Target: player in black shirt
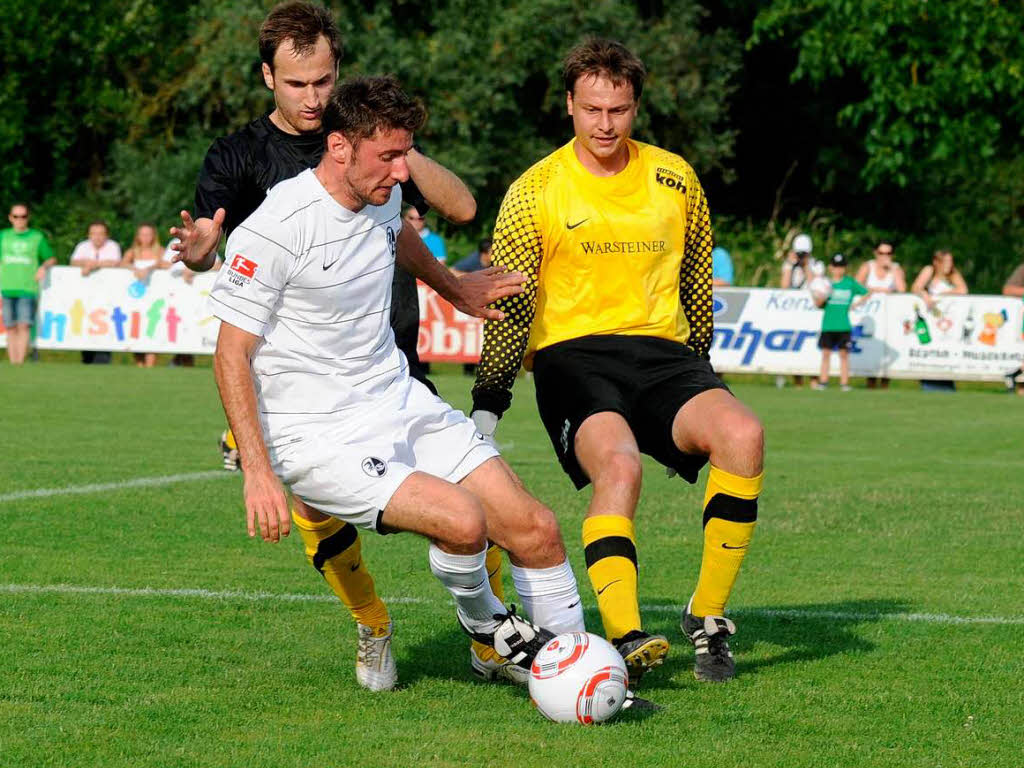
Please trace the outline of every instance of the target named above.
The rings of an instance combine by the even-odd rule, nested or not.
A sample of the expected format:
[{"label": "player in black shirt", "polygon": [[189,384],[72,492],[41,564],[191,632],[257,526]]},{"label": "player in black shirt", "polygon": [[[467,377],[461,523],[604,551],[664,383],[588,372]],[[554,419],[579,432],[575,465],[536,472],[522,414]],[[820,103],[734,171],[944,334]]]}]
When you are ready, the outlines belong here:
[{"label": "player in black shirt", "polygon": [[[274,95],[275,109],[232,135],[217,139],[207,152],[197,183],[194,215],[181,211],[182,225],[170,231],[180,242],[172,245],[179,260],[195,271],[206,271],[215,264],[217,244],[261,204],[271,186],[318,164],[325,146],[321,123],[323,108],[336,81],[341,40],[333,19],[324,8],[301,2],[290,2],[277,6],[262,24],[259,43],[264,81]],[[307,557],[350,611],[360,627],[356,674],[360,684],[375,691],[394,687],[396,676],[391,649],[391,620],[364,562],[356,528],[293,500],[293,519],[304,541]],[[403,198],[423,213],[431,207],[453,223],[467,223],[476,213],[474,197],[457,176],[413,149],[406,158],[414,184],[403,185]],[[433,390],[423,373],[416,351],[419,311],[415,277],[396,267],[390,318],[397,344],[409,361],[410,373]],[[493,274],[476,273],[458,278],[486,298],[478,302],[481,307],[498,298],[521,291],[519,274],[498,278]],[[474,646],[474,657],[497,677],[507,663],[488,648]],[[494,551],[488,559],[488,571],[500,589],[500,553]],[[226,456],[234,469],[237,455],[231,434],[226,432],[223,449],[235,452]]]}]

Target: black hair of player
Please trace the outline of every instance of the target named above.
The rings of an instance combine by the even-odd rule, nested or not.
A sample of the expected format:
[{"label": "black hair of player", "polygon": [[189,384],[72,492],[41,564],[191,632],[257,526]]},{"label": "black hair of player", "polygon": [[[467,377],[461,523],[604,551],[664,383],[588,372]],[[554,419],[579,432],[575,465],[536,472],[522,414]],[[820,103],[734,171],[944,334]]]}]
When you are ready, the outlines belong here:
[{"label": "black hair of player", "polygon": [[306,2],[292,1],[277,5],[267,16],[260,28],[258,43],[261,60],[269,66],[272,72],[274,67],[274,57],[279,47],[289,40],[297,56],[306,56],[314,51],[321,36],[328,41],[336,67],[340,61],[342,54],[342,45],[340,33],[332,16],[326,8]]},{"label": "black hair of player", "polygon": [[427,113],[422,103],[404,91],[396,78],[389,75],[372,77],[353,77],[340,82],[333,90],[324,110],[322,125],[326,139],[331,133],[340,132],[356,147],[361,140],[373,137],[380,130],[404,130],[414,133],[422,128],[426,121]]},{"label": "black hair of player", "polygon": [[608,78],[616,87],[628,83],[632,86],[634,101],[639,101],[647,74],[646,68],[641,60],[621,43],[609,39],[593,37],[587,39],[573,48],[567,55],[563,63],[563,78],[566,91],[572,94],[580,77],[591,76]]},{"label": "black hair of player", "polygon": [[478,242],[478,253],[484,253],[492,251],[492,240],[488,238],[484,238]]}]

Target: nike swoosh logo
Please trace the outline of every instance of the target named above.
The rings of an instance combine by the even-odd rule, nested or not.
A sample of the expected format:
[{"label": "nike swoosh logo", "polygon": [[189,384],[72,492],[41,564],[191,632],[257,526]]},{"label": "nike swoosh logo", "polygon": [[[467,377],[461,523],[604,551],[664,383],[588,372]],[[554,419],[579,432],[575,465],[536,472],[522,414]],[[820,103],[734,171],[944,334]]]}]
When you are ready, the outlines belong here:
[{"label": "nike swoosh logo", "polygon": [[351,571],[353,572],[357,571],[361,564],[361,560],[356,562],[358,563],[351,566]]},{"label": "nike swoosh logo", "polygon": [[607,589],[614,584],[622,581],[621,580],[615,580],[607,584],[602,588],[596,591],[598,596],[599,596]]},{"label": "nike swoosh logo", "polygon": [[569,609],[576,607],[580,602],[580,600],[577,600],[566,607]]},{"label": "nike swoosh logo", "polygon": [[488,573],[488,579],[489,579],[493,578],[495,574],[497,574],[500,569],[500,565],[492,571]]},{"label": "nike swoosh logo", "polygon": [[590,219],[586,218],[574,224],[572,224],[567,221],[566,226],[567,230],[572,230],[578,227]]},{"label": "nike swoosh logo", "polygon": [[725,543],[724,542],[721,546],[726,549],[735,549],[733,550],[746,548],[750,545],[736,546],[731,546]]},{"label": "nike swoosh logo", "polygon": [[325,271],[332,267],[337,261],[337,258],[329,263],[325,262],[323,266],[323,270]]}]

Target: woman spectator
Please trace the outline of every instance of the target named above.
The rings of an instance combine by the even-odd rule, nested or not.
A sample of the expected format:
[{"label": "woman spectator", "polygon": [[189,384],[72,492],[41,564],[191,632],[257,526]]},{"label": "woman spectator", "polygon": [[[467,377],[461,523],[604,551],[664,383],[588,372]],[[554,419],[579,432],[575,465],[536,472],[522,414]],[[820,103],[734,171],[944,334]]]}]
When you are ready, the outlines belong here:
[{"label": "woman spectator", "polygon": [[[937,298],[946,295],[965,295],[969,292],[965,281],[955,266],[952,251],[948,249],[941,249],[934,252],[932,264],[923,268],[912,285],[911,292],[921,297],[929,310],[937,311],[936,302]],[[921,380],[922,390],[941,391],[955,391],[955,384],[954,380]]]},{"label": "woman spectator", "polygon": [[934,309],[937,298],[944,295],[965,295],[969,292],[967,286],[962,276],[955,266],[952,251],[948,249],[936,250],[931,265],[925,266],[918,275],[911,288],[911,292],[920,296],[929,309]]},{"label": "woman spectator", "polygon": [[[862,264],[855,277],[856,281],[866,287],[871,294],[880,293],[906,293],[906,283],[904,271],[893,259],[894,249],[893,242],[886,240],[879,240],[874,249],[874,258]],[[888,389],[890,379],[884,377],[867,377],[866,382],[869,389],[879,388]]]},{"label": "woman spectator", "polygon": [[[156,228],[152,224],[143,223],[138,226],[131,246],[124,254],[119,266],[132,269],[137,280],[145,282],[154,270],[166,268],[170,266],[163,261],[164,249],[160,242]],[[156,353],[148,352],[134,352],[133,356],[138,367],[150,368],[155,366],[157,359]]]}]

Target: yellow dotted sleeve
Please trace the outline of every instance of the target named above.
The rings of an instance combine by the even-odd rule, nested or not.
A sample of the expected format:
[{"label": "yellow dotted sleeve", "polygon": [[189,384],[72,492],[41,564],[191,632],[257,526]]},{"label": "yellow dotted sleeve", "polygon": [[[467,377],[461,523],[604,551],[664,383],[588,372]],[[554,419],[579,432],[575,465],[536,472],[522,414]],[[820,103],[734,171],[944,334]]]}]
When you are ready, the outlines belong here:
[{"label": "yellow dotted sleeve", "polygon": [[680,274],[680,301],[690,326],[689,345],[698,355],[706,358],[709,354],[713,331],[712,285],[712,258],[713,236],[707,200],[695,173],[688,167],[687,180],[687,226],[684,243],[684,254]]},{"label": "yellow dotted sleeve", "polygon": [[485,321],[482,352],[472,393],[474,410],[485,410],[501,415],[511,404],[511,390],[524,357],[536,308],[538,278],[542,257],[542,239],[539,207],[545,174],[529,170],[510,187],[501,205],[495,227],[492,248],[492,263],[508,270],[522,272],[525,278],[524,293],[497,301],[494,306],[505,314],[503,321]]}]

